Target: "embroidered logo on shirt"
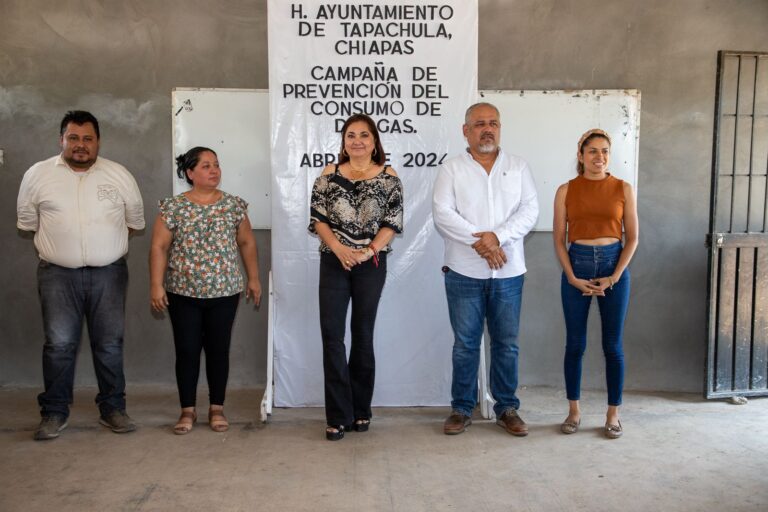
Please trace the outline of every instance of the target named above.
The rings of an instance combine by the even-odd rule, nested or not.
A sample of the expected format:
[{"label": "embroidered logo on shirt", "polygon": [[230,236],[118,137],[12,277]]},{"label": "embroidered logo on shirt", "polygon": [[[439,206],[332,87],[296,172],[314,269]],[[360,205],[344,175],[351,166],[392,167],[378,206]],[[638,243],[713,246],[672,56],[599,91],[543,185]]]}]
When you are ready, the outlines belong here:
[{"label": "embroidered logo on shirt", "polygon": [[112,203],[116,203],[118,199],[118,191],[116,187],[108,184],[98,185],[98,200],[102,201],[106,199],[110,200]]}]

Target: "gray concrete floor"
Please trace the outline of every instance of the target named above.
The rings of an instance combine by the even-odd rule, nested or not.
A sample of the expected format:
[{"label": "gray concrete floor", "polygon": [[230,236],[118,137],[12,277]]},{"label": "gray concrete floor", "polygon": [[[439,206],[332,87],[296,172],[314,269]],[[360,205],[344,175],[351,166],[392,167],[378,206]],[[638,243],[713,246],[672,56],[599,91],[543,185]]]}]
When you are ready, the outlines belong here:
[{"label": "gray concrete floor", "polygon": [[129,389],[129,412],[140,425],[139,431],[119,436],[98,425],[93,389],[78,389],[69,427],[56,441],[34,442],[31,437],[38,420],[35,402],[36,389],[0,389],[0,458],[0,511],[311,511],[433,511],[456,510],[487,511],[768,511],[768,399],[752,399],[742,407],[721,401],[704,402],[699,395],[625,393],[623,417],[624,438],[612,441],[602,437],[604,393],[584,392],[584,416],[580,433],[566,437],[557,430],[567,407],[562,391],[549,388],[521,389],[521,413],[532,429],[528,438],[514,438],[492,423],[478,418],[464,435],[444,436],[441,427],[448,408],[378,408],[369,433],[348,433],[344,441],[325,442],[323,409],[275,409],[268,425],[257,422],[261,390],[232,390],[228,397],[227,412],[233,427],[227,434],[216,434],[200,423],[186,436],[174,436],[170,429],[177,416],[175,390],[162,387],[133,387]]}]

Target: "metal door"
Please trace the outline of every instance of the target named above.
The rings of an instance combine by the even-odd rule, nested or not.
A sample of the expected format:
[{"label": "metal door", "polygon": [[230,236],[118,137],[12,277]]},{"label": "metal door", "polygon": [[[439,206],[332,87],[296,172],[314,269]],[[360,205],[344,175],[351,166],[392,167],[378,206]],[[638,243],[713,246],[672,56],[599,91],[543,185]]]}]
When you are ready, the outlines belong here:
[{"label": "metal door", "polygon": [[721,51],[718,55],[709,232],[708,345],[706,380],[706,398],[768,395],[768,233],[766,229],[768,212],[768,53]]}]

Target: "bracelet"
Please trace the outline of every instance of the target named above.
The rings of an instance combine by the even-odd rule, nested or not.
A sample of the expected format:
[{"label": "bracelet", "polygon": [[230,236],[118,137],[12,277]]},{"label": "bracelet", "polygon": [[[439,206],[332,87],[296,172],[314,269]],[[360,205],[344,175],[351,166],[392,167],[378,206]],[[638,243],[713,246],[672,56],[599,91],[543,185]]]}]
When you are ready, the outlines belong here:
[{"label": "bracelet", "polygon": [[378,252],[373,244],[371,242],[368,247],[372,252],[373,261],[375,266],[378,267],[379,263],[378,256]]},{"label": "bracelet", "polygon": [[608,276],[609,282],[610,284],[609,289],[613,290],[614,282],[612,276]]}]

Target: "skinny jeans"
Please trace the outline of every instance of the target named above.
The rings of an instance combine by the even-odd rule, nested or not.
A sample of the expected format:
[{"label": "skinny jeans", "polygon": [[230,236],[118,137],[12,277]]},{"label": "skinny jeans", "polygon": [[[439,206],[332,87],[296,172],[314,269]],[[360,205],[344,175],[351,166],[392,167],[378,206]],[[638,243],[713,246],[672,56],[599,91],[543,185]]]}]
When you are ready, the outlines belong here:
[{"label": "skinny jeans", "polygon": [[[621,405],[624,375],[623,330],[630,294],[630,269],[625,269],[620,279],[612,287],[605,290],[605,296],[597,296],[602,330],[602,345],[606,367],[606,379],[608,395],[608,405],[615,406]],[[561,296],[566,328],[566,347],[564,361],[564,372],[567,396],[568,400],[579,400],[582,369],[582,361],[587,342],[587,321],[593,296],[584,296],[580,290],[569,284],[564,272],[561,278]],[[618,242],[607,246],[591,246],[576,244],[571,244],[568,252],[572,268],[577,278],[589,280],[597,278],[610,276],[614,271],[622,250],[622,244]]]}]

